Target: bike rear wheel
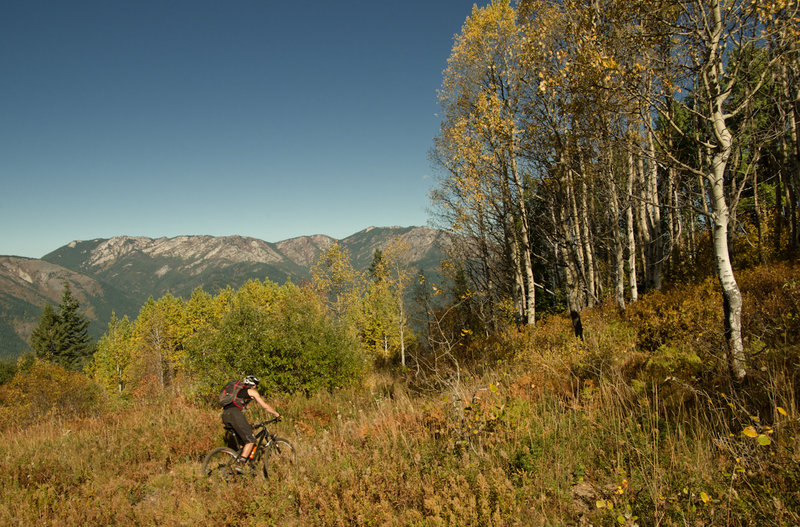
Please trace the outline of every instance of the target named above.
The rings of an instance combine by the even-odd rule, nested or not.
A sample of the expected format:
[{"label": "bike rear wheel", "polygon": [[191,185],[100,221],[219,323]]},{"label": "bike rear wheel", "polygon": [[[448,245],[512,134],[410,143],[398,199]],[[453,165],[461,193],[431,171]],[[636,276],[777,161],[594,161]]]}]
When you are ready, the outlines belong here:
[{"label": "bike rear wheel", "polygon": [[291,442],[281,437],[275,437],[272,441],[264,458],[263,470],[265,478],[274,477],[278,478],[287,476],[293,469],[295,463],[296,455],[295,449]]},{"label": "bike rear wheel", "polygon": [[204,476],[212,480],[229,483],[235,480],[241,473],[236,469],[242,470],[237,463],[238,453],[226,447],[221,447],[213,450],[207,455],[204,461],[202,471]]}]

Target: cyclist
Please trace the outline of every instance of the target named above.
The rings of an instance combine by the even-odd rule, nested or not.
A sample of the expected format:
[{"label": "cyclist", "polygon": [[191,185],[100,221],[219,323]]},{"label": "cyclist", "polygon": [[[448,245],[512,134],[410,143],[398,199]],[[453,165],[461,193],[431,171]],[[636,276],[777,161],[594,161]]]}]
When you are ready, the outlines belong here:
[{"label": "cyclist", "polygon": [[224,424],[231,426],[244,446],[237,461],[242,464],[247,462],[256,440],[251,425],[243,413],[250,402],[254,400],[265,410],[280,420],[281,415],[262,399],[256,388],[260,382],[256,376],[248,375],[243,379],[242,386],[234,398],[233,402],[224,407],[221,417]]}]

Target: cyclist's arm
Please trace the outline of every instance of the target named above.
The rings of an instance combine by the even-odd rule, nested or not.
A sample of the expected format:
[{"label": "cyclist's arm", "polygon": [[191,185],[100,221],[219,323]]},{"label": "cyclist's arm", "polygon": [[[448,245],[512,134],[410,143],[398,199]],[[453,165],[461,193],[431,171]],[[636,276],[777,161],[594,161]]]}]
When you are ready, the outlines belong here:
[{"label": "cyclist's arm", "polygon": [[265,410],[276,417],[280,417],[280,414],[269,405],[263,399],[260,395],[255,388],[251,388],[248,390],[248,394]]}]

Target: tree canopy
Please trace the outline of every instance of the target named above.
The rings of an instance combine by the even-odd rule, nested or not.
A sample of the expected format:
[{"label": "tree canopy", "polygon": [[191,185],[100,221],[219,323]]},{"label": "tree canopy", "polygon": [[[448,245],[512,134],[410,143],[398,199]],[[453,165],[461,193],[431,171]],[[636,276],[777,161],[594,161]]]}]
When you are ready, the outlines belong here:
[{"label": "tree canopy", "polygon": [[537,312],[568,310],[575,314],[602,301],[610,290],[621,310],[644,292],[661,289],[664,276],[676,276],[707,261],[720,282],[731,371],[737,378],[744,376],[745,362],[741,333],[741,296],[733,272],[736,263],[794,252],[800,247],[798,231],[800,91],[798,87],[797,2],[752,2],[745,0],[664,1],[622,0],[520,0],[514,8],[509,1],[495,0],[484,7],[475,7],[455,40],[441,88],[442,124],[431,155],[442,174],[431,196],[438,225],[452,234],[451,259],[465,272],[482,324],[494,328],[507,317],[532,326]]}]

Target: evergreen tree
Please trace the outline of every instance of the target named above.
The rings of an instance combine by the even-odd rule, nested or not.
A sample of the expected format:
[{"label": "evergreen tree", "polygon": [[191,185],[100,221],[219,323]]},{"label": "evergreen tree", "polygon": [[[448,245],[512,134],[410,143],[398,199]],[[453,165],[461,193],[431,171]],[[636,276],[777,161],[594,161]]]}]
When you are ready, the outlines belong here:
[{"label": "evergreen tree", "polygon": [[59,353],[64,339],[64,331],[58,313],[50,303],[46,303],[43,308],[39,323],[33,331],[30,338],[30,345],[36,357],[43,360],[54,361],[56,357]]},{"label": "evergreen tree", "polygon": [[382,268],[385,267],[383,260],[383,252],[378,248],[376,248],[373,255],[373,260],[368,271],[369,275],[373,280],[377,282],[383,279],[382,272]]},{"label": "evergreen tree", "polygon": [[65,281],[61,301],[56,311],[49,303],[45,305],[38,325],[31,334],[31,340],[30,344],[37,358],[50,361],[69,369],[80,369],[85,363],[91,354],[92,348],[88,331],[89,321],[85,316],[78,312],[79,304],[76,298],[72,295],[69,283]]},{"label": "evergreen tree", "polygon": [[91,340],[88,334],[89,321],[85,316],[78,312],[79,304],[76,298],[72,295],[69,283],[65,281],[61,302],[59,306],[59,317],[64,333],[63,345],[60,351],[59,358],[56,362],[67,368],[76,369],[81,369],[90,356],[92,351]]}]

